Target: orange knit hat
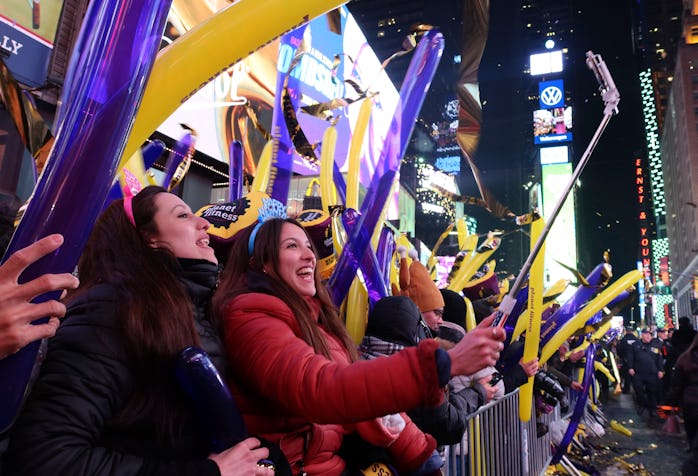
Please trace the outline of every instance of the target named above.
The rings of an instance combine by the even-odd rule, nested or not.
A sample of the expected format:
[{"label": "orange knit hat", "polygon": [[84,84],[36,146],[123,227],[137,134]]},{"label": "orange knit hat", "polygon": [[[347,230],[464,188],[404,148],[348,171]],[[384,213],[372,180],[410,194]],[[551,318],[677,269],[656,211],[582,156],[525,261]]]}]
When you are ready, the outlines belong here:
[{"label": "orange knit hat", "polygon": [[410,256],[412,259],[412,264],[408,267],[404,247],[398,247],[398,253],[401,257],[399,279],[401,290],[393,289],[394,294],[407,296],[414,301],[421,312],[426,312],[444,307],[445,303],[439,290],[426,268],[417,258],[416,250],[410,250]]}]

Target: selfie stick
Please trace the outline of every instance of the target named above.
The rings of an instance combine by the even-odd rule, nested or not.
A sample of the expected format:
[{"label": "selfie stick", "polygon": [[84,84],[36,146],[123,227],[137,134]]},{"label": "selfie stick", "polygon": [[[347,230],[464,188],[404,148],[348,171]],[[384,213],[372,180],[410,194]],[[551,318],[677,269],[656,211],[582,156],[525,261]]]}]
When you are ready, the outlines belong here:
[{"label": "selfie stick", "polygon": [[578,163],[570,179],[547,220],[546,224],[517,277],[508,294],[502,299],[492,325],[503,327],[516,302],[516,296],[523,286],[533,262],[541,248],[563,205],[579,177],[605,128],[613,115],[618,113],[619,93],[605,63],[600,55],[596,55],[589,50],[586,54],[586,63],[588,68],[592,70],[599,84],[599,90],[605,105],[603,117],[587,148]]}]

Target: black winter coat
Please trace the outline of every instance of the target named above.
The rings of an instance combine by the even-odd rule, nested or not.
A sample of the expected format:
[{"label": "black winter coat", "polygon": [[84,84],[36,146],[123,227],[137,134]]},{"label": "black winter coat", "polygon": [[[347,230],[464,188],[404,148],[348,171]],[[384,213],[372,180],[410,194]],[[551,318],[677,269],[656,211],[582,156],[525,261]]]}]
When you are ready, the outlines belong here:
[{"label": "black winter coat", "polygon": [[[101,284],[90,289],[70,304],[66,317],[55,337],[49,341],[48,352],[35,385],[10,435],[9,449],[4,462],[5,476],[78,475],[142,476],[169,475],[216,476],[220,474],[216,463],[206,457],[211,453],[206,436],[197,422],[194,410],[176,383],[173,368],[163,368],[162,372],[171,372],[175,391],[162,401],[162,405],[180,416],[181,428],[174,441],[164,441],[158,437],[149,415],[141,415],[136,422],[115,424],[115,418],[131,395],[135,384],[133,374],[134,363],[127,353],[115,309],[118,295],[111,285]],[[217,277],[217,267],[211,263],[198,260],[180,260],[184,269],[180,278],[194,301],[196,325],[203,348],[221,371],[223,351],[220,339],[206,312]]]},{"label": "black winter coat", "polygon": [[680,406],[684,417],[689,420],[698,421],[698,348],[694,348],[691,352],[684,352],[678,359],[674,369],[671,381],[671,386],[667,401],[672,404]]},{"label": "black winter coat", "polygon": [[657,377],[657,373],[664,370],[664,360],[658,348],[650,342],[646,343],[639,340],[632,345],[631,350],[628,354],[628,362],[627,360],[628,369],[633,369],[640,378],[653,378]]}]

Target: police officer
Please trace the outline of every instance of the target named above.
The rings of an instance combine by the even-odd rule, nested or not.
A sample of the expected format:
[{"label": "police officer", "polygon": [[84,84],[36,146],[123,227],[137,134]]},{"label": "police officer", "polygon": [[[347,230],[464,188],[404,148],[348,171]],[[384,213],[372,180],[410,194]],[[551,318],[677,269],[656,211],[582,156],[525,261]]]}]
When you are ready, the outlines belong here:
[{"label": "police officer", "polygon": [[636,396],[636,402],[638,406],[638,413],[641,415],[646,414],[650,417],[656,415],[656,408],[659,396],[659,387],[660,381],[664,375],[664,360],[660,353],[659,347],[651,343],[652,339],[651,330],[644,328],[641,333],[641,338],[632,345],[631,350],[628,354],[628,372],[633,380],[633,386]]},{"label": "police officer", "polygon": [[660,393],[659,402],[664,404],[664,398],[669,392],[672,370],[675,363],[674,352],[668,336],[668,331],[667,327],[657,328],[657,337],[652,342],[658,347],[660,355],[662,355],[665,373],[660,383]]},{"label": "police officer", "polygon": [[616,349],[620,362],[620,369],[622,384],[622,391],[626,394],[630,393],[632,378],[628,372],[629,367],[628,364],[630,358],[629,355],[632,351],[632,345],[639,340],[631,327],[625,327],[625,334],[621,340],[617,344]]}]

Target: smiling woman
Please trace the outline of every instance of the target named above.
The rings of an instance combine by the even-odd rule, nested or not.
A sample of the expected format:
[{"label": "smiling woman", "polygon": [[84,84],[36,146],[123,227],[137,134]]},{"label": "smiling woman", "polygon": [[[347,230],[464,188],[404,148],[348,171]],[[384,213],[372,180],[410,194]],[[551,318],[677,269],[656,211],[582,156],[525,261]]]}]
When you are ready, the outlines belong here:
[{"label": "smiling woman", "polygon": [[219,454],[212,454],[210,440],[175,377],[174,359],[184,347],[196,346],[206,350],[220,374],[226,369],[221,341],[209,311],[210,300],[218,275],[217,260],[208,244],[208,221],[195,215],[181,199],[159,187],[148,187],[135,196],[113,202],[98,219],[78,264],[81,285],[68,299],[66,318],[49,344],[47,357],[22,413],[11,432],[9,450],[5,459],[4,474],[40,475],[49,474],[158,474],[203,476],[245,474],[272,475],[274,470],[256,465],[270,453],[256,438],[249,438]]},{"label": "smiling woman", "polygon": [[353,474],[377,462],[393,465],[402,474],[439,475],[440,458],[432,452],[436,445],[432,437],[421,432],[403,411],[420,406],[433,406],[440,403],[449,376],[470,374],[496,361],[504,333],[487,327],[492,319],[483,321],[483,327],[472,331],[450,351],[441,350],[434,339],[426,339],[415,346],[390,356],[372,361],[358,361],[357,350],[342,322],[316,267],[316,255],[310,237],[298,221],[286,218],[274,218],[260,212],[260,223],[250,225],[235,236],[213,304],[215,314],[222,324],[231,375],[228,381],[249,431],[278,444],[291,464],[294,475],[315,474],[334,476]]}]

